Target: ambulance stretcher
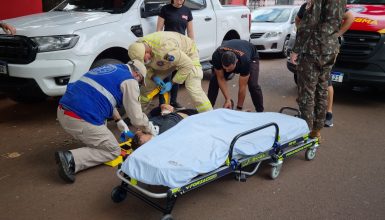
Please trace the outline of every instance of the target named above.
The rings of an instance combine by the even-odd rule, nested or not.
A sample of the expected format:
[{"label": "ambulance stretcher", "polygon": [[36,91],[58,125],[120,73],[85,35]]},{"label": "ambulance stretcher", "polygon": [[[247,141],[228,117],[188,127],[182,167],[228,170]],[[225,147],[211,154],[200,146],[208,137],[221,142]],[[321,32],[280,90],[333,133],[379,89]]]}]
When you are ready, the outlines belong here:
[{"label": "ambulance stretcher", "polygon": [[[117,173],[118,178],[122,180],[121,184],[113,189],[111,196],[114,202],[122,202],[126,197],[128,192],[144,201],[155,208],[161,211],[164,215],[162,219],[172,219],[171,212],[178,197],[229,174],[234,174],[237,180],[244,182],[248,176],[254,175],[263,161],[269,161],[271,166],[270,178],[275,179],[279,175],[284,159],[306,149],[305,157],[308,161],[314,159],[318,146],[318,140],[309,138],[309,130],[305,121],[297,117],[281,113],[282,111],[295,109],[285,107],[278,113],[271,112],[257,113],[242,112],[225,109],[218,109],[188,117],[172,128],[135,150],[123,163]],[[150,191],[146,185],[166,186],[165,191],[160,193]],[[166,205],[162,206],[156,199],[166,199]],[[245,167],[251,167],[252,171],[245,171]]]}]

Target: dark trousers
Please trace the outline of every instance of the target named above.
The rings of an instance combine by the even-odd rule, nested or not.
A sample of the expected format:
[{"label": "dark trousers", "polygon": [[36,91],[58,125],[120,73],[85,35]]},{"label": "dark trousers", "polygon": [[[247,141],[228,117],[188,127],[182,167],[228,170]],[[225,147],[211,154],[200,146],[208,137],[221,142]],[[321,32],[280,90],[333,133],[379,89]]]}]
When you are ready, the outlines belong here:
[{"label": "dark trousers", "polygon": [[[256,61],[252,61],[250,64],[250,76],[248,82],[248,87],[251,98],[257,112],[262,112],[264,111],[263,102],[263,97],[261,88],[258,83],[259,73],[259,62],[257,59]],[[218,95],[219,87],[219,86],[216,75],[214,74],[214,70],[212,70],[213,74],[210,80],[208,91],[208,97],[212,105],[213,106],[214,106]],[[231,73],[226,73],[224,74],[226,81],[231,79]]]}]

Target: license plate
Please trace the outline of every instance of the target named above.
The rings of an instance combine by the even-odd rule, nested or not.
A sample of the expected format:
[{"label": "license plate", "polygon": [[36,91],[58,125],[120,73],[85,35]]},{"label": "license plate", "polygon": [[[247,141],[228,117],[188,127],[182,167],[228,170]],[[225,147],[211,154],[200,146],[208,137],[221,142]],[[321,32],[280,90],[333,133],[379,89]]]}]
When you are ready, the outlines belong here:
[{"label": "license plate", "polygon": [[331,75],[331,80],[335,82],[343,82],[343,78],[344,74],[340,72],[333,72],[332,70]]},{"label": "license plate", "polygon": [[6,62],[2,61],[0,61],[0,74],[8,74],[8,66]]}]

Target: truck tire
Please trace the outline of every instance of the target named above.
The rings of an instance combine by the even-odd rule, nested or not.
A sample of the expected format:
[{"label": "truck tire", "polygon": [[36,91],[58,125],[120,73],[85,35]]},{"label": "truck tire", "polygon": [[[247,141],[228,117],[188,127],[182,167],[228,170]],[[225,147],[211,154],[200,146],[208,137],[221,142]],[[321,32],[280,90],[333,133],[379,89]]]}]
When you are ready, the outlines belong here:
[{"label": "truck tire", "polygon": [[18,90],[10,91],[6,93],[9,98],[14,101],[20,103],[27,104],[31,104],[45,101],[46,100],[48,96],[42,92],[40,88],[36,85],[35,84],[20,88]]},{"label": "truck tire", "polygon": [[110,64],[123,64],[123,62],[117,59],[107,58],[101,58],[103,59],[99,59],[93,62],[95,63],[92,64],[90,69],[92,69],[103,65]]}]

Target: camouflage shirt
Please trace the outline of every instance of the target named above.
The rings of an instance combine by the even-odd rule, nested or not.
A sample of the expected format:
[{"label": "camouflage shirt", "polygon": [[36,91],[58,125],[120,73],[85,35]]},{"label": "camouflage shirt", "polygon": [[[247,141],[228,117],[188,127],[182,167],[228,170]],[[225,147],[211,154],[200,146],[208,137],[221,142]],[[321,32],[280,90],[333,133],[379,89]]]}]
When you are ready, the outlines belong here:
[{"label": "camouflage shirt", "polygon": [[297,30],[296,40],[294,45],[293,52],[300,54],[310,54],[319,55],[334,54],[339,52],[338,32],[341,26],[346,6],[346,0],[310,0],[307,7],[304,15]]}]

